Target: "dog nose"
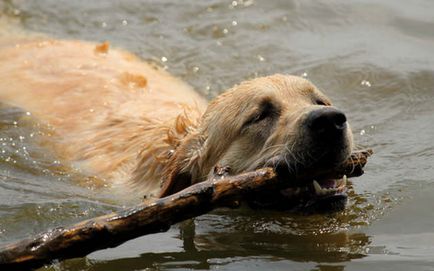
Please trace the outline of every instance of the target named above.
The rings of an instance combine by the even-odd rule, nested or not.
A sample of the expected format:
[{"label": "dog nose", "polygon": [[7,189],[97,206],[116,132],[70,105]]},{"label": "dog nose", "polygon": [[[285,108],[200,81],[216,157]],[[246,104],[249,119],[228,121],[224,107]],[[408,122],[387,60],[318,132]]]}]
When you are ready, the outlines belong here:
[{"label": "dog nose", "polygon": [[335,108],[331,107],[326,107],[314,110],[309,113],[307,117],[306,122],[309,128],[314,132],[318,134],[330,134],[332,135],[342,131],[346,128],[347,124],[347,120],[345,114],[341,111]]}]

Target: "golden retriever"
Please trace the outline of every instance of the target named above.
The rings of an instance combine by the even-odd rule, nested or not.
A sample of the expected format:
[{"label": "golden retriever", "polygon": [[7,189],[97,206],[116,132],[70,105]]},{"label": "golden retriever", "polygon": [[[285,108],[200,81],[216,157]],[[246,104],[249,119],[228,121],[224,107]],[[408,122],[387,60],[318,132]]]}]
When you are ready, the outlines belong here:
[{"label": "golden retriever", "polygon": [[[300,77],[278,74],[243,82],[218,96],[209,104],[189,86],[160,69],[144,62],[133,55],[120,49],[112,49],[106,44],[96,45],[88,42],[59,40],[40,38],[17,38],[0,41],[0,97],[3,102],[23,108],[54,129],[53,148],[63,160],[78,165],[89,174],[97,176],[115,184],[134,184],[141,187],[140,193],[162,197],[176,192],[196,182],[204,181],[216,165],[229,167],[231,175],[266,166],[274,166],[283,177],[286,172],[293,173],[315,167],[331,167],[347,159],[352,149],[352,135],[344,113],[332,106],[331,101],[310,82]],[[321,194],[321,185],[336,193],[342,190],[343,182],[335,182],[331,185],[317,180],[316,184],[308,184]]]}]

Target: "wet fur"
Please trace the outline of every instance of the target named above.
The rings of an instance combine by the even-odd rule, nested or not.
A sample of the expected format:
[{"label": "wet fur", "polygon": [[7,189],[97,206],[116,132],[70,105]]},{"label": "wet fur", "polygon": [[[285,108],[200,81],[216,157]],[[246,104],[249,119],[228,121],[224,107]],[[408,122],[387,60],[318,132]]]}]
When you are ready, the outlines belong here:
[{"label": "wet fur", "polygon": [[[285,160],[291,169],[314,162],[321,157],[321,150],[316,150],[314,142],[309,142],[302,125],[303,118],[308,112],[322,106],[331,106],[330,100],[306,79],[287,75],[275,75],[243,82],[217,97],[209,104],[190,87],[159,68],[145,63],[130,53],[117,49],[108,49],[107,44],[99,45],[77,41],[63,41],[48,39],[35,39],[17,38],[0,42],[0,56],[1,68],[0,97],[4,102],[27,109],[38,119],[54,127],[54,133],[51,137],[53,148],[65,161],[78,165],[88,174],[97,176],[115,185],[130,185],[141,188],[136,193],[158,196],[164,196],[175,192],[195,182],[203,181],[217,164],[230,167],[233,174],[263,166],[275,157]],[[272,103],[270,118],[257,123],[258,113]],[[348,136],[339,159],[345,159],[352,147],[351,132]]]}]

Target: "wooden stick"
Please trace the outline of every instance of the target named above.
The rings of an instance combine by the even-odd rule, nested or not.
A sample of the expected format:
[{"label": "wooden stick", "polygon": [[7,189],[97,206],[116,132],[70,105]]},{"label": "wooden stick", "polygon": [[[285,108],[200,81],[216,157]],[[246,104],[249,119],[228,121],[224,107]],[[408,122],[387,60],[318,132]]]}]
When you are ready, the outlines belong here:
[{"label": "wooden stick", "polygon": [[374,152],[370,149],[364,150],[356,151],[351,154],[350,158],[346,160],[343,164],[336,168],[332,170],[315,171],[314,173],[308,172],[297,175],[297,180],[303,180],[307,179],[310,180],[315,178],[317,179],[340,178],[344,175],[348,177],[356,177],[360,176],[364,173],[363,169],[367,162],[367,160]]},{"label": "wooden stick", "polygon": [[[257,191],[282,186],[283,179],[275,178],[276,174],[271,168],[264,168],[255,171],[233,176],[225,176],[224,172],[217,171],[215,176],[210,180],[196,184],[173,195],[159,199],[150,204],[143,204],[127,210],[87,220],[68,227],[59,227],[40,234],[34,237],[0,247],[0,270],[28,270],[40,267],[53,261],[85,256],[96,250],[117,246],[129,240],[143,235],[166,231],[174,224],[187,219],[204,214],[218,207],[232,206],[233,202]],[[334,170],[334,175],[347,174],[349,176],[357,176],[363,173],[362,169],[372,151],[354,153],[347,163]],[[324,172],[320,174],[333,175],[333,172]]]}]

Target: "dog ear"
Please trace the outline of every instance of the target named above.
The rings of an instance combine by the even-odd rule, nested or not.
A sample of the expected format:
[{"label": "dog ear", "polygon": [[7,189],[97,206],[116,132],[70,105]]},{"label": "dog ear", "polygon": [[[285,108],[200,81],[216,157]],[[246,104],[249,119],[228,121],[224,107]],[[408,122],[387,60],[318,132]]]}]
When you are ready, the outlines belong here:
[{"label": "dog ear", "polygon": [[203,150],[205,145],[206,139],[205,137],[198,134],[198,133],[188,135],[175,151],[167,165],[163,177],[163,182],[159,197],[164,197],[180,191],[196,182],[200,182],[201,175],[200,173],[204,168],[202,160]]}]

